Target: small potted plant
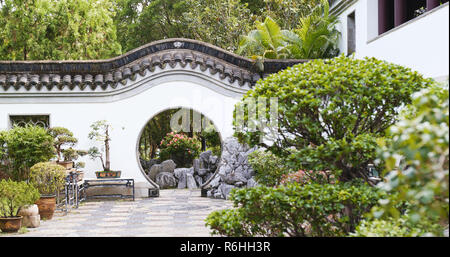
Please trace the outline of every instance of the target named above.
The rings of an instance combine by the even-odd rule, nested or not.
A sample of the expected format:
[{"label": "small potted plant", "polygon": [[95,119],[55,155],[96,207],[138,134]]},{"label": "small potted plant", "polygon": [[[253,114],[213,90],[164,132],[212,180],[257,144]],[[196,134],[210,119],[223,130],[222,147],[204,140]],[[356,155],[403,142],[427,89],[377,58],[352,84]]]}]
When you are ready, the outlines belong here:
[{"label": "small potted plant", "polygon": [[56,192],[61,190],[64,187],[66,175],[66,170],[60,165],[49,162],[42,162],[34,165],[30,170],[30,183],[36,187],[41,195],[40,199],[35,203],[38,205],[39,213],[42,219],[52,219],[54,212],[56,208]]},{"label": "small potted plant", "polygon": [[[74,153],[73,151],[69,150],[70,149],[77,144],[78,140],[74,137],[72,132],[68,129],[63,127],[54,127],[49,129],[49,133],[54,139],[54,146],[56,150],[57,156],[57,163],[67,169],[73,168],[73,162],[72,158],[66,158],[65,155],[69,155]],[[63,148],[69,146],[69,149],[65,149]],[[63,158],[64,155],[64,160]]]},{"label": "small potted plant", "polygon": [[[110,164],[110,147],[109,143],[111,140],[110,136],[110,132],[112,128],[110,124],[107,121],[104,120],[100,121],[94,122],[91,126],[92,131],[88,135],[89,139],[97,141],[103,143],[103,147],[100,151],[97,147],[93,147],[89,149],[88,153],[92,159],[100,159],[103,169],[104,170],[95,172],[98,179],[99,178],[119,178],[121,175],[121,171],[112,171]],[[103,156],[103,151],[104,153],[104,159]]]},{"label": "small potted plant", "polygon": [[0,180],[0,230],[3,232],[10,233],[17,232],[21,228],[22,224],[22,216],[19,216],[19,212],[23,206],[34,204],[34,203],[39,197],[39,193],[37,189],[30,184],[23,181],[16,182],[9,179],[7,180]]}]

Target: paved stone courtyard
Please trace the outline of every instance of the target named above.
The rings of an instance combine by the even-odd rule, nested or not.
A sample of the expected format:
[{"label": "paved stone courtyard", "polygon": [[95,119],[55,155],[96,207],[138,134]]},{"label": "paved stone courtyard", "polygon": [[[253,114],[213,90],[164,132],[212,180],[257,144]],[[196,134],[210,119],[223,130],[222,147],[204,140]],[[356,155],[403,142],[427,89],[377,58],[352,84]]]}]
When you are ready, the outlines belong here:
[{"label": "paved stone courtyard", "polygon": [[224,200],[200,197],[200,190],[178,189],[171,190],[161,190],[159,198],[137,198],[134,202],[130,200],[92,200],[82,203],[78,209],[73,209],[66,216],[61,213],[56,213],[52,220],[41,221],[41,226],[37,228],[28,228],[28,233],[7,235],[3,232],[0,236],[41,237],[153,237],[196,237],[211,236],[210,231],[205,225],[204,219],[213,211],[232,207],[232,202]]}]

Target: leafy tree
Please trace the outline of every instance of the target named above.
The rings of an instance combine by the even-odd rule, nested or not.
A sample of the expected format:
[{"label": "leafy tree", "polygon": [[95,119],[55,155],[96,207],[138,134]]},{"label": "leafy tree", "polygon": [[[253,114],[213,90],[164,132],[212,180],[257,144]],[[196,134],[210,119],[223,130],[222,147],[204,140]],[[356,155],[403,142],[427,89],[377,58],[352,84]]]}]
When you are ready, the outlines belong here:
[{"label": "leafy tree", "polygon": [[236,110],[247,109],[249,100],[261,97],[278,99],[277,113],[275,117],[278,126],[267,126],[266,122],[272,119],[271,112],[255,117],[250,116],[248,110],[241,118],[239,112],[235,112],[235,134],[240,140],[252,146],[264,147],[281,157],[287,158],[287,163],[295,170],[330,170],[340,174],[343,181],[358,177],[366,178],[366,167],[376,159],[377,139],[385,136],[385,130],[397,121],[399,108],[411,103],[411,94],[431,85],[432,81],[409,69],[372,58],[366,58],[362,60],[341,56],[336,58],[325,60],[315,60],[288,68],[257,82],[254,88],[248,92],[236,106]]},{"label": "leafy tree", "polygon": [[118,31],[119,39],[124,49],[129,50],[154,41],[169,38],[179,37],[180,38],[190,38],[207,42],[231,51],[234,51],[237,47],[240,35],[249,31],[252,18],[250,11],[240,1],[236,0],[217,1],[211,0],[119,0],[117,4],[119,10],[115,21]]},{"label": "leafy tree", "polygon": [[25,127],[14,127],[13,129],[6,131],[0,131],[0,157],[2,168],[15,180],[24,180],[28,179],[30,167],[37,163],[50,160],[55,154],[55,149],[53,145],[53,139],[44,128],[37,126],[27,126]]},{"label": "leafy tree", "polygon": [[320,4],[323,4],[324,0],[264,0],[265,6],[261,13],[261,17],[266,17],[268,16],[274,18],[277,23],[281,25],[279,26],[284,29],[290,30],[294,29],[298,27],[300,23],[299,22],[302,17],[306,17],[310,14],[314,7]]},{"label": "leafy tree", "polygon": [[214,0],[192,0],[188,2],[188,10],[183,13],[184,17],[183,22],[187,24],[190,33],[189,36],[194,39],[210,43],[232,52],[236,51],[239,41],[240,35],[247,33],[251,28],[252,23],[256,17],[252,16],[251,12],[238,0],[224,0],[220,1]]},{"label": "leafy tree", "polygon": [[60,60],[99,59],[112,57],[121,53],[121,47],[116,38],[116,29],[113,23],[114,10],[112,0],[63,0],[59,1],[43,0],[0,0],[0,36],[0,59],[9,60]]}]

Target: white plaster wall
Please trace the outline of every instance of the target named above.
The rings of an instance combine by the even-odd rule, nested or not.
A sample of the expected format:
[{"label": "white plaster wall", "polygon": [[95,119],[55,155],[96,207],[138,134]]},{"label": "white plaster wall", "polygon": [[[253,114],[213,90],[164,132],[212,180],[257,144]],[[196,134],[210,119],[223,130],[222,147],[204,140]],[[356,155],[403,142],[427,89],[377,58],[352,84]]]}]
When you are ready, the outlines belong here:
[{"label": "white plaster wall", "polygon": [[347,54],[347,16],[355,10],[356,28],[356,58],[373,57],[411,68],[428,77],[440,79],[449,75],[449,7],[448,3],[431,11],[430,13],[420,16],[413,20],[382,35],[378,36],[377,17],[378,8],[376,0],[360,0],[346,9],[338,15],[340,22],[338,27],[342,34],[342,40],[338,43],[342,53]]},{"label": "white plaster wall", "polygon": [[[138,137],[145,124],[155,115],[164,110],[176,107],[183,107],[192,108],[202,113],[212,120],[221,134],[223,139],[233,134],[232,123],[234,106],[240,97],[225,96],[210,88],[186,81],[171,81],[154,86],[134,96],[113,102],[105,103],[45,103],[23,104],[0,104],[0,130],[9,128],[9,115],[36,114],[50,114],[51,127],[60,126],[70,129],[79,140],[77,148],[86,150],[96,144],[87,138],[90,131],[90,124],[98,120],[107,120],[112,124],[113,130],[111,134],[111,169],[122,171],[122,177],[134,178],[136,183],[138,196],[146,196],[147,190],[151,185],[141,171],[138,163],[137,150]],[[86,161],[85,178],[95,178],[95,172],[103,169],[99,160],[92,161],[87,156],[78,161]]]}]

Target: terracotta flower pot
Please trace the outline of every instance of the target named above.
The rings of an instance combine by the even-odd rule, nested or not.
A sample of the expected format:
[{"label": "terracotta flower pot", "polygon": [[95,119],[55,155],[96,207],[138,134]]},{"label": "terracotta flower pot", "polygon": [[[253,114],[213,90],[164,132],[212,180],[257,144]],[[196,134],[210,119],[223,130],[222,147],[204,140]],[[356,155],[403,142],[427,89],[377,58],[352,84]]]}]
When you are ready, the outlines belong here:
[{"label": "terracotta flower pot", "polygon": [[54,212],[56,208],[56,197],[54,196],[41,196],[41,198],[35,203],[38,205],[39,213],[41,220],[43,219],[47,219],[48,220],[52,219]]},{"label": "terracotta flower pot", "polygon": [[14,233],[18,231],[21,228],[22,224],[22,216],[17,216],[19,217],[12,217],[4,218],[0,218],[0,230],[3,232],[10,233]]}]

